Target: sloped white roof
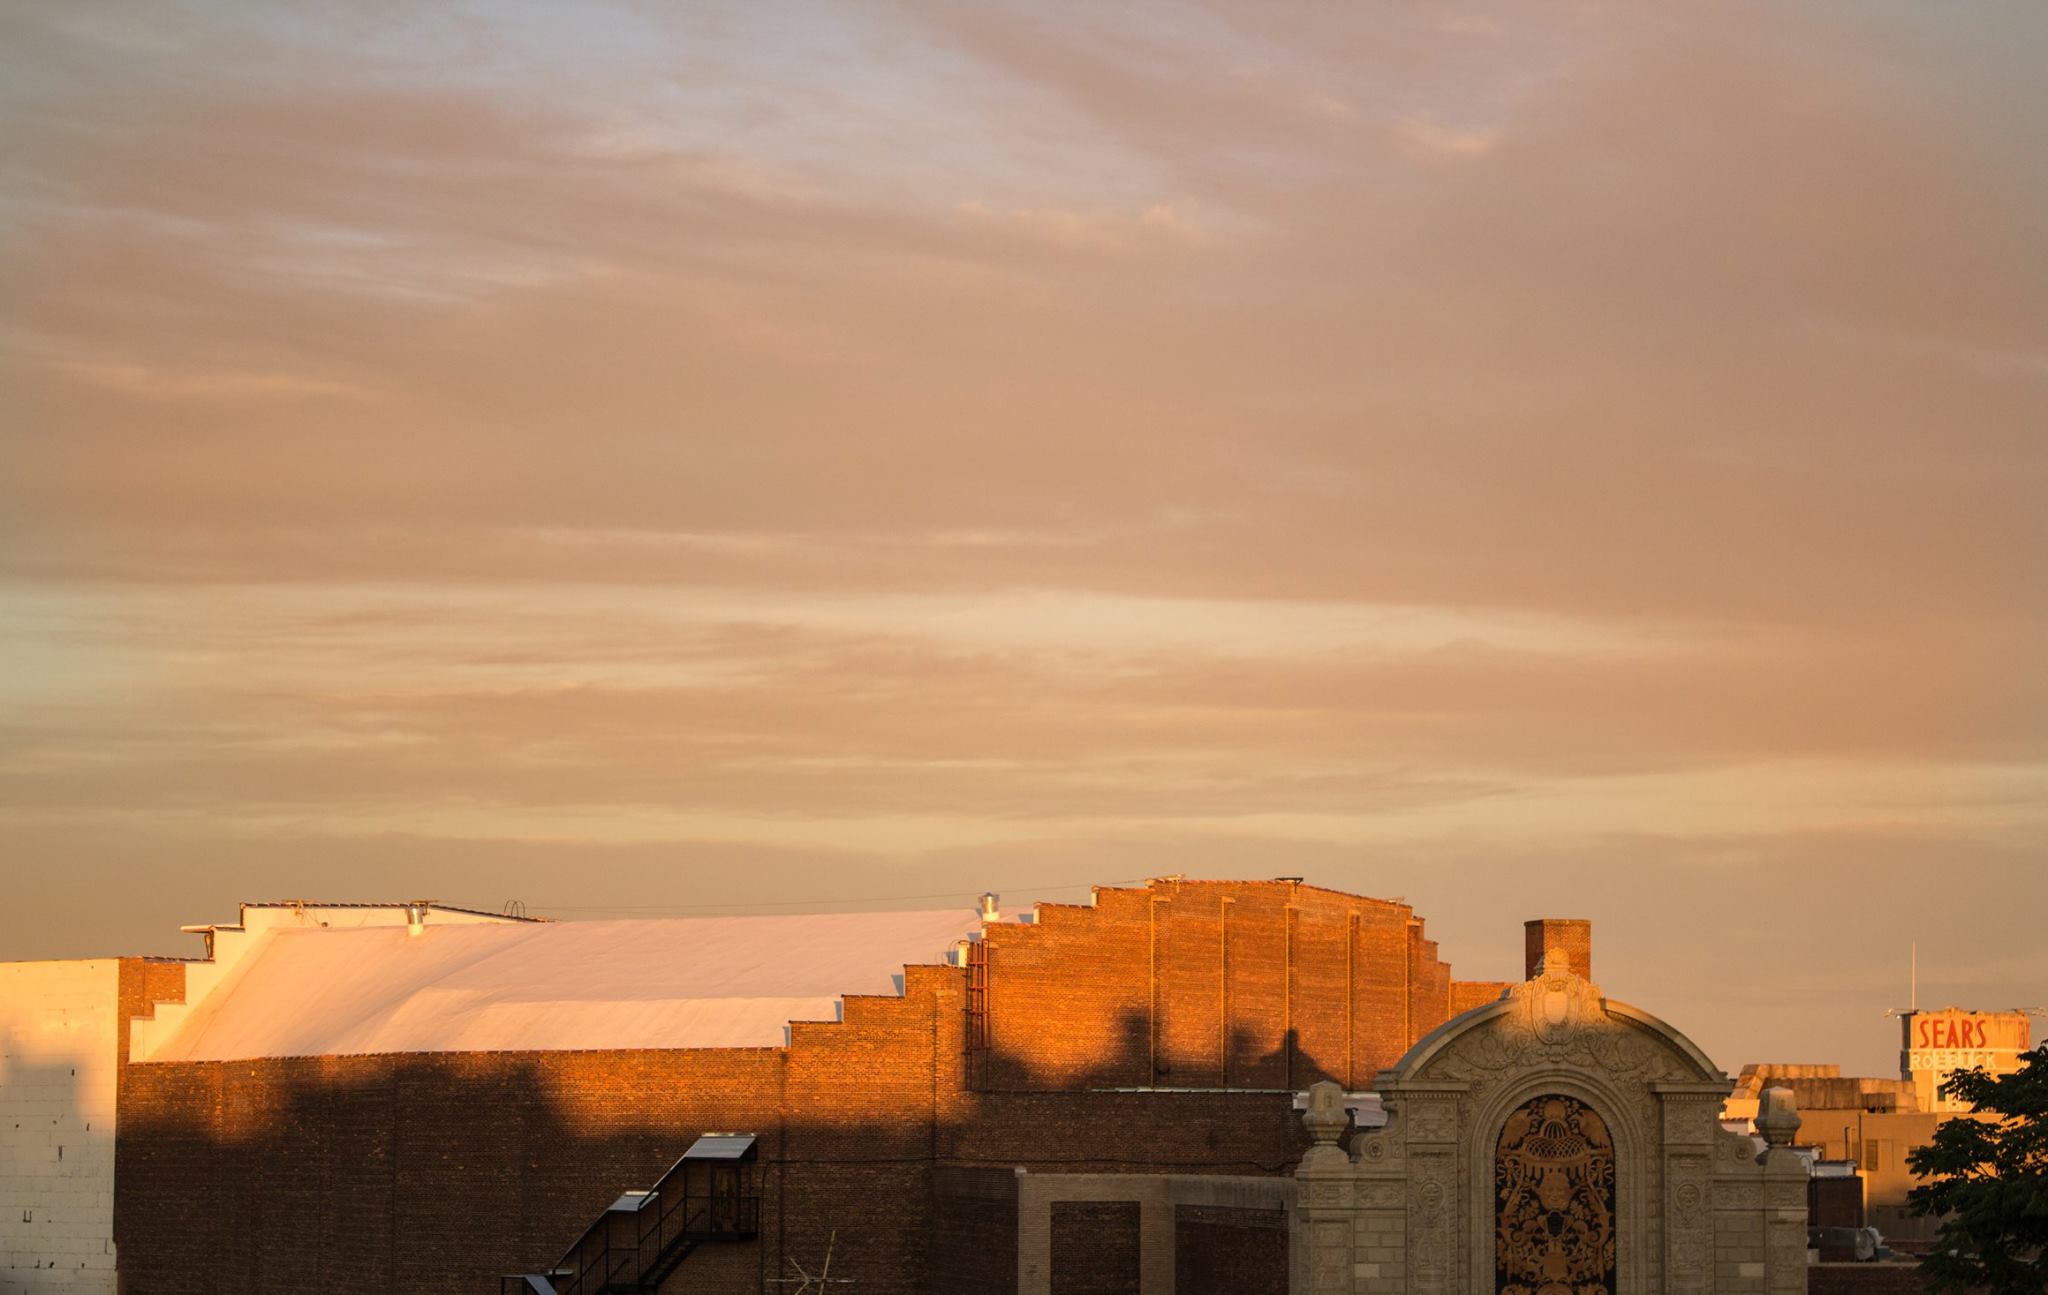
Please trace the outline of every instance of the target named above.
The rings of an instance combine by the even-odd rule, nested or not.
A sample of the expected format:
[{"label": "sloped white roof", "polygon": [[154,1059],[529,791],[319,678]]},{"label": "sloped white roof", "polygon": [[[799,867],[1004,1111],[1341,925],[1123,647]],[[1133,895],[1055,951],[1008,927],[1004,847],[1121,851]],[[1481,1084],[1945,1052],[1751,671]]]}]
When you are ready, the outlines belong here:
[{"label": "sloped white roof", "polygon": [[201,1002],[150,1060],[184,1061],[404,1052],[686,1048],[781,1045],[787,1021],[834,1020],[837,1000],[844,994],[893,994],[904,965],[936,963],[981,923],[967,910],[429,926],[415,936],[402,927],[275,930]]}]

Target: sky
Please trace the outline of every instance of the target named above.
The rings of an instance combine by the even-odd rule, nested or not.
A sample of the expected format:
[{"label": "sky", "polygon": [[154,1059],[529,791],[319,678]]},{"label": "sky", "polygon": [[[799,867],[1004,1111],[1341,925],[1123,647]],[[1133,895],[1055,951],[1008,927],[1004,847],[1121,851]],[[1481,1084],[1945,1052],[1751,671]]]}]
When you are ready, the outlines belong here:
[{"label": "sky", "polygon": [[434,899],[572,917],[946,905],[993,888],[1011,909],[1151,876],[1286,877],[1413,903],[1462,978],[1519,977],[1523,919],[1591,917],[1601,982],[1687,1031],[1719,1062],[1825,1061],[1890,1073],[1916,944],[1923,1004],[2048,1005],[2048,434],[2048,7],[2011,3],[1392,3],[326,4],[0,3],[0,959],[198,951],[179,924],[231,920],[239,899]]}]

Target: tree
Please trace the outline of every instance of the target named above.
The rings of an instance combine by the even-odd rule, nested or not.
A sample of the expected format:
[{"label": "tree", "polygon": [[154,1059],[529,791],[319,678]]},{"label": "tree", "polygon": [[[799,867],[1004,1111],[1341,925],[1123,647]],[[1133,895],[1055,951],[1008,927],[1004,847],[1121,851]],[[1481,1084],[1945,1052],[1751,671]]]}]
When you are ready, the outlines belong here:
[{"label": "tree", "polygon": [[1953,1118],[1938,1125],[1931,1142],[1909,1154],[1908,1167],[1923,1181],[1908,1194],[1914,1214],[1942,1219],[1935,1250],[1923,1261],[1922,1270],[1935,1290],[1977,1289],[1997,1295],[2041,1295],[2048,1290],[2048,1042],[2020,1056],[2020,1069],[1995,1077],[1980,1069],[1956,1071],[1941,1086],[1942,1095],[1968,1102],[1974,1114],[1992,1119]]}]

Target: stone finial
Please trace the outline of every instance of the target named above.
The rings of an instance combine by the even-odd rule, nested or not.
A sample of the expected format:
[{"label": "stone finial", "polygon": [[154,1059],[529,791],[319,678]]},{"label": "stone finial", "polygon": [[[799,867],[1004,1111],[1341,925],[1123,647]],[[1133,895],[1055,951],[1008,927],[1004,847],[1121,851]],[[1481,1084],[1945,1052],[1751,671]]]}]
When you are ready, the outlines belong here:
[{"label": "stone finial", "polygon": [[1798,1112],[1794,1092],[1790,1087],[1768,1087],[1762,1092],[1755,1124],[1757,1130],[1772,1148],[1788,1147],[1803,1122]]},{"label": "stone finial", "polygon": [[1539,966],[1536,972],[1536,978],[1548,978],[1572,974],[1571,955],[1565,949],[1553,948],[1543,952]]},{"label": "stone finial", "polygon": [[1307,1106],[1302,1118],[1304,1124],[1317,1146],[1335,1146],[1350,1122],[1350,1115],[1344,1104],[1344,1092],[1339,1084],[1326,1080],[1310,1086],[1307,1096]]}]

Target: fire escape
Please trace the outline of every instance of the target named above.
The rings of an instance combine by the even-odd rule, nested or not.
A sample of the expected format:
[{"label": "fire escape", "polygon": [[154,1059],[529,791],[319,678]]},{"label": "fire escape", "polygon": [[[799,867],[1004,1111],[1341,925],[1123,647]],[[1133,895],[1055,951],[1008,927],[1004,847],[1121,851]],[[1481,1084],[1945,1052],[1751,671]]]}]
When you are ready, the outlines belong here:
[{"label": "fire escape", "polygon": [[701,1243],[751,1241],[758,1235],[759,1197],[753,1174],[757,1140],[752,1134],[708,1133],[698,1138],[650,1190],[625,1192],[592,1224],[553,1268],[546,1272],[501,1277],[500,1295],[652,1295]]}]

